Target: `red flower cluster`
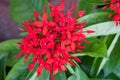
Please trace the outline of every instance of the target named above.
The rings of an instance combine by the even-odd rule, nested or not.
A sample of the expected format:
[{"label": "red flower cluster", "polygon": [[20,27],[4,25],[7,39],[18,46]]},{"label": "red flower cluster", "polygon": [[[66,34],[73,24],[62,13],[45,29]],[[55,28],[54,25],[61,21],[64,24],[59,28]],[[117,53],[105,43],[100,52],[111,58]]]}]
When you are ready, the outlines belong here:
[{"label": "red flower cluster", "polygon": [[[104,7],[104,8],[108,6],[110,6],[108,7],[112,10],[114,10],[115,16],[113,17],[113,21],[117,21],[116,22],[117,27],[120,23],[120,0],[110,0],[110,4]],[[104,0],[104,2],[108,1],[109,0]]]},{"label": "red flower cluster", "polygon": [[[53,76],[54,75],[59,71],[65,71],[66,69],[65,65],[67,64],[67,63],[72,65],[73,67],[74,65],[73,60],[76,60],[77,62],[81,62],[80,59],[71,55],[72,54],[76,52],[81,52],[84,47],[85,49],[85,46],[80,45],[87,40],[85,40],[86,37],[84,33],[90,33],[95,32],[91,30],[85,31],[83,30],[83,26],[87,23],[85,22],[81,22],[79,23],[76,19],[71,16],[74,6],[70,9],[68,10],[67,14],[65,14],[61,11],[64,9],[64,1],[62,1],[60,5],[55,7],[56,6],[50,5],[50,13],[51,19],[48,19],[48,15],[46,14],[46,10],[44,10],[42,17],[43,18],[39,18],[39,14],[38,12],[34,12],[34,17],[35,15],[36,20],[32,20],[32,19],[28,22],[24,21],[23,24],[26,28],[24,31],[28,32],[28,35],[24,38],[22,40],[19,44],[20,46],[21,52],[16,55],[17,57],[23,55],[21,54],[25,54],[25,63],[31,54],[33,55],[31,64],[29,64],[29,70],[33,70],[36,63],[38,64],[37,72],[38,76],[40,75],[42,70],[45,69],[49,71],[51,76],[52,80],[54,79]],[[85,11],[81,11],[78,13],[80,17],[85,13]]]}]

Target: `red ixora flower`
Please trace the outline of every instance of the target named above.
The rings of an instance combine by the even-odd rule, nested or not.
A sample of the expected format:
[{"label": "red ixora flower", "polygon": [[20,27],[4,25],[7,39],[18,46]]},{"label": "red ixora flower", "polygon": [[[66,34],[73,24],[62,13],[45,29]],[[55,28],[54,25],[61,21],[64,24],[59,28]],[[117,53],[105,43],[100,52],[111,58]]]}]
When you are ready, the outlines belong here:
[{"label": "red ixora flower", "polygon": [[[110,2],[111,3],[106,6],[103,7],[104,10],[108,5],[109,7],[110,9],[114,11],[115,15],[112,20],[115,21],[116,21],[116,23],[117,27],[120,23],[120,0],[110,0],[110,1]],[[109,1],[109,0],[103,0],[105,2]],[[111,16],[111,15],[110,14],[110,16]]]},{"label": "red ixora flower", "polygon": [[[85,49],[85,46],[80,45],[84,42],[86,42],[85,37],[86,39],[85,33],[91,33],[95,31],[89,30],[85,31],[84,32],[83,27],[86,23],[87,22],[79,22],[74,18],[71,16],[74,6],[71,7],[71,9],[69,9],[65,15],[62,11],[64,8],[64,0],[59,4],[61,5],[57,6],[54,6],[50,4],[50,13],[51,19],[48,19],[48,14],[47,16],[46,11],[45,9],[40,20],[39,15],[39,13],[35,11],[34,14],[36,20],[32,20],[32,18],[29,22],[25,21],[24,20],[23,24],[26,28],[27,29],[23,30],[29,34],[24,38],[22,40],[19,44],[20,46],[21,52],[16,55],[16,57],[18,57],[25,53],[25,63],[31,54],[33,55],[32,60],[32,61],[28,66],[29,70],[33,70],[36,63],[38,64],[38,66],[36,72],[39,77],[43,69],[49,70],[51,77],[52,80],[54,79],[53,76],[60,71],[66,71],[66,64],[71,64],[72,66],[76,65],[73,63],[73,59],[74,60],[78,62],[81,62],[80,58],[74,57],[70,54],[73,54],[77,52],[81,52],[84,47]],[[80,11],[77,15],[81,17],[86,12],[84,11]]]}]

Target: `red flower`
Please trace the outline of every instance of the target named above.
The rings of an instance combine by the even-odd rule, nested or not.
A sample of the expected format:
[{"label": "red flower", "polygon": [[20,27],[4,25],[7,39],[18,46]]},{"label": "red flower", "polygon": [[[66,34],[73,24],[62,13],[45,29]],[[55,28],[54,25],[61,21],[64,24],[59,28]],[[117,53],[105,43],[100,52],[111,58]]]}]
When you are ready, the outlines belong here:
[{"label": "red flower", "polygon": [[[103,8],[103,9],[107,7],[108,6],[109,6],[110,9],[114,11],[115,15],[112,20],[115,21],[116,21],[116,23],[117,27],[120,23],[120,0],[110,0],[110,4],[106,6],[104,7]],[[109,0],[104,0],[104,2],[107,2]]]},{"label": "red flower", "polygon": [[[25,30],[28,34],[25,38],[24,37],[20,43],[19,42],[21,51],[20,53],[16,55],[17,57],[23,55],[21,54],[25,54],[25,62],[26,62],[28,58],[32,53],[33,57],[32,62],[33,63],[29,64],[29,70],[33,70],[36,63],[38,64],[37,72],[38,76],[40,75],[43,69],[49,70],[52,80],[54,79],[53,76],[54,75],[58,73],[58,71],[66,71],[66,69],[65,65],[68,63],[72,65],[72,66],[76,65],[72,62],[72,60],[76,60],[77,62],[81,62],[80,58],[74,57],[70,54],[72,54],[77,52],[81,52],[83,48],[85,48],[86,47],[81,45],[85,40],[86,37],[84,33],[90,33],[94,32],[90,30],[86,31],[83,30],[83,26],[87,23],[83,22],[80,22],[80,23],[74,18],[70,15],[72,14],[71,10],[72,9],[68,10],[67,14],[65,14],[61,11],[64,9],[64,0],[63,0],[60,5],[55,7],[52,5],[50,5],[51,13],[50,11],[51,20],[49,20],[45,10],[44,10],[42,18],[42,19],[43,20],[39,19],[39,14],[38,12],[34,12],[34,15],[36,19],[34,22],[34,20],[30,20],[29,22],[24,21],[23,24],[26,28],[26,30]],[[84,11],[82,11],[78,13],[80,17],[86,12]]]}]

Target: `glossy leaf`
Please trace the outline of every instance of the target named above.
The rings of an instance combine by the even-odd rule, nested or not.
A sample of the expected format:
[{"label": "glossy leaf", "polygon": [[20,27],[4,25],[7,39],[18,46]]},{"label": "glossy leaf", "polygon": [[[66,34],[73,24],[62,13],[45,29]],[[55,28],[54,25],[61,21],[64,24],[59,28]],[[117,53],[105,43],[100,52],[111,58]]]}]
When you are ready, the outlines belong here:
[{"label": "glossy leaf", "polygon": [[90,76],[92,77],[96,77],[97,72],[99,68],[100,64],[102,60],[102,58],[95,58],[92,65],[90,72]]},{"label": "glossy leaf", "polygon": [[100,23],[93,25],[89,26],[86,28],[84,29],[87,30],[94,30],[95,32],[90,34],[86,34],[87,38],[92,37],[103,36],[113,34],[119,33],[120,31],[120,25],[118,26],[116,26],[116,23],[111,21],[107,22]]},{"label": "glossy leaf", "polygon": [[77,79],[75,75],[73,75],[71,76],[66,80],[77,80]]},{"label": "glossy leaf", "polygon": [[108,58],[103,58],[100,64],[99,68],[97,72],[97,76],[103,68],[111,54],[113,49],[114,49],[115,46],[119,38],[120,33],[119,35],[119,33],[117,33],[111,44],[108,49],[107,54]]},{"label": "glossy leaf", "polygon": [[[37,11],[41,12],[39,11],[43,11],[44,5],[45,3],[47,7],[48,5],[48,4],[47,0],[11,0],[10,3],[10,9],[11,15],[13,19],[16,23],[20,23],[24,21],[24,20],[28,20],[28,19],[33,17],[33,12],[37,10]],[[48,9],[48,7],[46,8]],[[46,10],[48,11],[50,10]]]},{"label": "glossy leaf", "polygon": [[74,56],[80,56],[82,54],[83,55],[87,55],[93,57],[107,57],[107,48],[104,42],[99,40],[100,39],[94,38],[88,38],[90,39],[86,39],[90,42],[87,44],[85,44],[86,48],[84,49],[84,53],[78,53],[72,55]]},{"label": "glossy leaf", "polygon": [[110,21],[111,19],[112,18],[108,18],[109,14],[111,14],[111,12],[105,11],[107,12],[103,11],[105,12],[98,12],[89,14],[82,17],[78,19],[79,22],[83,22],[84,21],[88,23],[85,25],[86,27],[91,25],[96,24],[103,22]]},{"label": "glossy leaf", "polygon": [[[32,80],[50,80],[49,77],[50,79],[50,74],[47,70],[43,70],[39,78],[37,77],[37,73],[36,73],[29,79]],[[65,73],[63,72],[59,72],[54,76],[55,80],[67,80],[66,77]]]},{"label": "glossy leaf", "polygon": [[82,62],[78,64],[80,65],[82,70],[89,76],[90,76],[90,72],[94,59],[93,57],[85,56],[81,57],[80,58]]},{"label": "glossy leaf", "polygon": [[[101,66],[103,67],[108,59],[109,60],[109,59],[105,58],[104,61],[102,60],[102,58],[95,58],[94,62],[93,62],[93,65],[92,65],[91,72],[90,73],[92,77],[95,77],[97,74],[99,69],[100,69]],[[111,36],[108,36],[108,38],[107,38],[107,45],[109,47],[111,46],[114,47],[114,45],[110,43],[112,43],[112,41],[113,39],[112,38],[115,38]],[[112,66],[114,66],[114,64],[116,64],[116,62],[114,63],[113,60],[110,59],[110,60],[112,63],[109,64],[109,67],[108,70],[110,70],[110,71],[107,72],[111,72],[111,70],[110,69],[112,68]],[[108,58],[110,54],[110,50],[112,50],[112,48],[109,48],[108,51],[109,54],[108,54]],[[115,47],[114,50],[112,51],[113,53],[112,53],[113,55],[111,55],[111,58],[113,57],[114,58],[114,50],[115,50]],[[105,75],[106,75],[106,72],[105,72]],[[103,64],[103,62],[105,63]],[[106,42],[106,41],[105,41]],[[117,44],[116,44],[117,45]],[[118,44],[119,45],[119,44]],[[118,56],[118,55],[117,56]],[[115,61],[116,61],[116,60]],[[101,62],[102,62],[102,63]],[[106,69],[107,70],[107,69]]]},{"label": "glossy leaf", "polygon": [[15,59],[14,57],[20,50],[17,43],[18,41],[19,43],[20,39],[11,39],[13,40],[8,40],[0,43],[0,55],[1,57],[0,58],[6,56],[8,56],[7,60],[7,64],[8,66],[12,66],[22,57]]},{"label": "glossy leaf", "polygon": [[0,43],[0,69],[1,73],[0,71],[0,76],[0,80],[4,80],[4,79],[1,79],[2,78],[3,78],[4,75],[4,78],[5,78],[6,74],[6,66],[8,65],[9,66],[13,66],[21,57],[16,59],[14,58],[15,54],[17,54],[20,50],[18,47],[17,42],[21,40],[19,39],[14,39],[10,40],[4,41]]},{"label": "glossy leaf", "polygon": [[[119,46],[120,48],[120,36],[119,38],[111,54],[111,55],[103,69],[105,74],[105,76],[106,76],[113,72],[113,71],[117,65],[120,59],[119,55],[120,56],[119,52],[120,52]],[[114,61],[114,62],[113,63],[113,61]]]},{"label": "glossy leaf", "polygon": [[68,64],[66,66],[69,71],[71,74],[75,74],[75,72],[71,66],[72,65]]},{"label": "glossy leaf", "polygon": [[67,80],[66,77],[65,72],[61,71],[63,72],[58,72],[55,76],[55,80]]},{"label": "glossy leaf", "polygon": [[31,61],[30,57],[28,61],[25,65],[24,60],[24,58],[22,58],[22,59],[18,61],[10,71],[7,76],[5,80],[25,80],[25,79],[30,71],[28,69],[28,63],[30,63],[30,59]]},{"label": "glossy leaf", "polygon": [[119,61],[113,72],[116,76],[117,75],[120,79],[120,59]]},{"label": "glossy leaf", "polygon": [[[102,60],[102,57],[96,57],[98,58],[94,58],[90,72],[90,76],[92,77],[96,77],[97,72],[99,68],[100,64]],[[100,40],[105,44],[108,39],[108,35],[107,37],[101,38]],[[107,48],[107,45],[106,46]],[[107,50],[107,49],[106,48],[106,50]],[[106,53],[107,55],[107,52]]]},{"label": "glossy leaf", "polygon": [[79,65],[74,61],[74,62],[76,65],[75,70],[75,74],[77,78],[76,80],[89,80],[88,76],[84,73],[86,72],[83,72]]},{"label": "glossy leaf", "polygon": [[77,80],[89,80],[89,79],[84,72],[83,72],[81,68],[76,67],[75,69],[77,78]]},{"label": "glossy leaf", "polygon": [[105,3],[104,4],[103,0],[86,0],[88,3],[100,5],[104,5],[109,3],[109,1],[108,1]]},{"label": "glossy leaf", "polygon": [[[34,66],[34,68],[31,72],[30,70],[28,74],[25,79],[26,80],[30,80],[32,75],[32,78],[36,72],[36,70],[38,66],[36,63]],[[35,77],[36,77],[36,76],[35,75]]]},{"label": "glossy leaf", "polygon": [[120,80],[119,76],[117,76],[113,73],[112,73],[105,78],[107,78],[113,80]]},{"label": "glossy leaf", "polygon": [[46,70],[44,69],[41,74],[40,77],[37,77],[37,73],[35,72],[31,78],[28,80],[49,80],[50,76],[50,73]]},{"label": "glossy leaf", "polygon": [[[85,10],[86,13],[84,14],[87,14],[91,12],[93,10],[94,6],[93,4],[87,4],[89,3],[85,0],[80,0],[78,6],[77,7],[77,11]],[[81,6],[82,6],[82,7],[81,8]]]},{"label": "glossy leaf", "polygon": [[33,5],[28,4],[31,2],[28,0],[11,0],[10,3],[10,12],[13,19],[16,23],[20,23],[24,21],[25,20],[27,20],[31,17],[33,17],[33,13],[34,9],[32,6]]},{"label": "glossy leaf", "polygon": [[92,79],[89,80],[114,80],[112,79],[105,79],[96,78]]},{"label": "glossy leaf", "polygon": [[0,59],[0,80],[4,80],[6,76],[6,66],[7,56],[6,56]]},{"label": "glossy leaf", "polygon": [[50,78],[50,74],[47,70],[43,70],[43,71],[39,79],[37,80],[49,80]]}]

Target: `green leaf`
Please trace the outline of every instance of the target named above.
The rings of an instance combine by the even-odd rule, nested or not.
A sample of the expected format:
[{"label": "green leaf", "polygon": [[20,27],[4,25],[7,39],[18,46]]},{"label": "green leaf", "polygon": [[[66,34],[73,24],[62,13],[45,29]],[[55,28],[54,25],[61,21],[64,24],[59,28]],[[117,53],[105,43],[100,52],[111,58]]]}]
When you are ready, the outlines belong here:
[{"label": "green leaf", "polygon": [[92,77],[96,77],[97,72],[99,68],[100,64],[102,60],[102,58],[95,58],[92,65],[90,72],[90,76]]},{"label": "green leaf", "polygon": [[67,64],[66,66],[69,71],[71,74],[75,74],[75,73],[70,64]]},{"label": "green leaf", "polygon": [[72,55],[74,56],[79,56],[83,55],[81,56],[86,55],[93,57],[107,57],[107,48],[104,42],[96,38],[90,38],[86,40],[90,41],[88,42],[90,43],[86,44],[85,43],[86,49],[84,49],[84,53],[78,53]]},{"label": "green leaf", "polygon": [[7,56],[9,54],[6,52],[0,52],[0,59],[2,59],[2,58]]},{"label": "green leaf", "polygon": [[30,71],[28,69],[28,64],[30,63],[31,59],[31,57],[29,57],[28,61],[25,65],[24,62],[24,58],[23,58],[16,63],[10,71],[7,76],[5,80],[25,80],[25,79]]},{"label": "green leaf", "polygon": [[[120,59],[120,52],[119,54],[120,50],[119,48],[120,46],[120,36],[119,38],[110,56],[110,57],[105,65],[103,69],[105,74],[105,76],[106,76],[113,72],[113,71],[117,65]],[[113,61],[114,61],[114,62],[113,63]]]},{"label": "green leaf", "polygon": [[28,73],[28,74],[24,80],[28,80],[32,77],[30,76],[34,76],[34,72],[35,73],[38,66],[36,63],[34,66],[34,69]]},{"label": "green leaf", "polygon": [[112,13],[111,12],[107,12],[109,11],[105,12],[98,12],[89,14],[82,17],[78,19],[79,22],[83,22],[84,21],[88,23],[84,26],[88,26],[99,23],[109,21],[112,19],[107,17],[110,16],[108,15]]},{"label": "green leaf", "polygon": [[[113,73],[119,77],[120,79],[120,59],[119,62],[113,72]],[[120,55],[119,54],[119,56],[120,56]]]},{"label": "green leaf", "polygon": [[113,73],[109,75],[105,78],[107,78],[113,80],[120,80],[119,76],[117,76]]},{"label": "green leaf", "polygon": [[71,76],[66,80],[77,80],[77,79],[75,75],[73,75]]},{"label": "green leaf", "polygon": [[75,76],[78,78],[75,80],[89,80],[88,76],[84,73],[78,64],[74,61],[76,65],[75,70]]},{"label": "green leaf", "polygon": [[113,49],[114,49],[115,46],[118,40],[120,34],[118,33],[117,33],[111,44],[108,49],[107,54],[108,58],[103,58],[99,67],[98,71],[97,72],[97,76],[99,73],[103,68],[111,54]]},{"label": "green leaf", "polygon": [[[50,73],[46,70],[44,69],[41,74],[39,78],[37,77],[37,73],[35,71],[34,75],[28,80],[49,80],[50,76]],[[59,72],[54,76],[55,80],[67,80],[66,77],[65,73],[63,72]]]},{"label": "green leaf", "polygon": [[[98,57],[94,59],[90,72],[90,76],[95,77],[99,68],[100,64],[102,60],[102,57]],[[109,37],[103,37],[105,38],[100,38],[100,41],[103,42],[99,44],[104,44],[106,47],[106,51],[105,52],[107,57],[107,46],[105,44],[108,38]],[[104,52],[103,51],[103,53],[104,53]]]},{"label": "green leaf", "polygon": [[99,24],[92,25],[84,29],[85,30],[94,30],[95,32],[90,34],[86,34],[87,38],[92,37],[99,36],[103,36],[113,34],[119,33],[120,31],[120,25],[118,26],[116,26],[116,23],[112,21],[108,21],[110,22],[97,23]]},{"label": "green leaf", "polygon": [[40,77],[37,77],[37,73],[35,71],[34,75],[28,80],[49,80],[50,76],[50,73],[46,70],[44,69],[41,74]]},{"label": "green leaf", "polygon": [[81,69],[81,68],[76,67],[75,69],[77,78],[76,80],[89,80],[89,79],[86,75]]},{"label": "green leaf", "polygon": [[[34,9],[32,7],[34,6],[30,4],[31,0],[11,0],[10,3],[10,12],[13,19],[16,23],[20,23],[24,21],[25,20],[27,20],[31,17],[33,17],[33,13]],[[37,1],[38,0],[36,0],[36,1]]]},{"label": "green leaf", "polygon": [[[81,56],[81,54],[84,55],[82,54],[87,55],[93,57],[107,57],[107,46],[106,46],[104,41],[102,40],[100,40],[96,38],[90,38],[88,39],[89,43],[87,44],[86,45],[86,49],[84,49],[84,53],[74,54],[72,55],[75,56]],[[85,69],[86,66],[83,66],[83,69],[87,70],[88,75],[90,73],[91,76],[94,76],[96,74],[100,64],[101,59],[98,63],[99,58],[97,61],[96,59],[93,63],[92,68],[91,66],[91,70],[89,73],[90,68],[86,68]],[[85,59],[84,57],[82,61]],[[88,63],[91,61],[89,60],[90,61],[86,63]],[[84,64],[83,62],[81,65]],[[86,59],[85,63],[87,61]],[[92,65],[92,62],[91,63]]]},{"label": "green leaf", "polygon": [[[11,66],[13,66],[20,58],[15,59],[14,57],[16,53],[17,54],[20,50],[18,47],[17,42],[21,40],[19,39],[11,39],[13,40],[8,40],[0,43],[0,72],[1,70],[0,75],[1,77],[0,77],[0,80],[4,80],[4,79],[1,79],[2,78],[3,78],[3,75],[5,79],[5,75],[6,77],[5,73],[6,74],[5,72],[7,71],[5,71],[6,69],[6,65]],[[2,73],[1,74],[1,72],[2,72]]]},{"label": "green leaf", "polygon": [[89,79],[85,73],[84,71],[83,73],[83,71],[77,63],[75,62],[76,65],[75,70],[75,74],[74,74],[67,79],[68,80],[89,80]]},{"label": "green leaf", "polygon": [[[33,79],[38,80],[36,71],[29,80],[35,80]],[[27,79],[26,78],[26,80],[27,80]]]},{"label": "green leaf", "polygon": [[94,58],[92,57],[86,56],[82,56],[84,57],[80,57],[80,58],[82,62],[80,63],[79,63],[83,71],[89,76],[90,76],[90,71]]},{"label": "green leaf", "polygon": [[87,4],[89,3],[85,0],[80,0],[78,5],[77,8],[77,12],[83,10],[87,11],[86,12],[86,14],[90,13],[92,11],[94,7],[94,5],[92,4]]},{"label": "green leaf", "polygon": [[46,70],[44,69],[39,79],[37,80],[49,80],[50,76],[50,73]]},{"label": "green leaf", "polygon": [[24,21],[24,20],[28,20],[29,18],[33,17],[33,11],[37,10],[37,11],[41,12],[39,11],[43,11],[44,5],[45,3],[47,7],[47,11],[49,11],[48,8],[48,4],[47,0],[11,0],[10,3],[10,12],[13,19],[16,23],[20,23]]},{"label": "green leaf", "polygon": [[100,5],[104,5],[109,3],[109,1],[108,1],[104,3],[103,0],[86,0],[88,3]]},{"label": "green leaf", "polygon": [[65,72],[61,71],[63,72],[58,72],[55,76],[55,80],[67,80],[66,77]]},{"label": "green leaf", "polygon": [[[10,40],[4,41],[0,43],[0,56],[4,56],[5,55],[15,50],[18,50],[18,47],[17,42],[21,40],[18,39],[14,39]],[[1,58],[3,57],[0,57]]]},{"label": "green leaf", "polygon": [[7,56],[6,56],[0,59],[0,80],[4,80],[6,76],[6,64]]},{"label": "green leaf", "polygon": [[114,80],[112,79],[104,79],[92,78],[94,79],[89,79],[92,80]]},{"label": "green leaf", "polygon": [[[95,77],[99,68],[102,60],[102,58],[95,58],[93,62],[93,65],[92,64],[91,71],[90,71],[90,74],[92,77]],[[114,38],[114,35],[107,36],[104,41],[107,45],[108,48],[111,44]],[[112,54],[114,53],[114,51],[112,51]],[[109,65],[110,68],[112,65]],[[111,58],[113,55],[111,55]],[[110,60],[113,61],[113,60]],[[115,49],[115,48],[114,49]],[[113,64],[114,64],[114,63]],[[114,65],[113,65],[114,66]]]},{"label": "green leaf", "polygon": [[18,41],[19,43],[20,39],[11,39],[13,40],[8,40],[0,43],[0,58],[5,57],[3,56],[8,56],[7,60],[7,64],[8,66],[12,66],[22,57],[20,57],[16,59],[14,57],[20,50],[17,43]]},{"label": "green leaf", "polygon": [[108,49],[111,44],[115,36],[115,33],[114,35],[110,35],[106,36],[106,40],[104,41],[106,44],[106,45]]}]

